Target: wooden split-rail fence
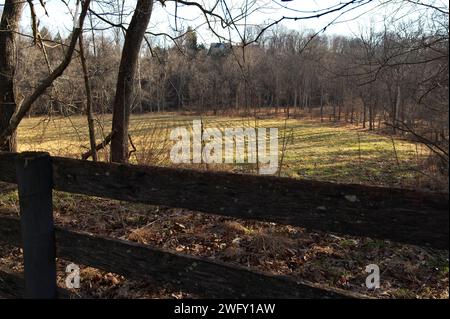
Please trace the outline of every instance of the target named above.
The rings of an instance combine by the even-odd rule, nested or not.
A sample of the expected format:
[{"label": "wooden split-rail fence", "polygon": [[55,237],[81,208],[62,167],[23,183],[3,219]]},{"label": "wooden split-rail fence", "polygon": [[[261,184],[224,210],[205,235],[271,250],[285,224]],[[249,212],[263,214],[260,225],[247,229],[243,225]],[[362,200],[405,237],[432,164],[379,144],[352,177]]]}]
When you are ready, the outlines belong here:
[{"label": "wooden split-rail fence", "polygon": [[234,298],[338,298],[364,297],[359,294],[292,279],[286,276],[272,275],[225,263],[168,251],[146,245],[69,230],[53,226],[52,190],[119,200],[180,208],[243,219],[259,220],[304,227],[310,230],[373,238],[448,250],[449,238],[448,194],[419,192],[410,190],[322,182],[265,176],[244,175],[171,168],[153,167],[87,161],[51,156],[47,153],[32,152],[18,153],[0,152],[0,181],[19,185],[20,218],[0,216],[0,242],[23,248],[24,262],[24,275],[20,276],[8,270],[0,270],[0,291],[8,296],[36,298],[53,298],[66,296],[67,291],[58,288],[56,282],[56,257],[122,275],[130,279],[147,280],[157,284],[169,284],[205,297]]}]

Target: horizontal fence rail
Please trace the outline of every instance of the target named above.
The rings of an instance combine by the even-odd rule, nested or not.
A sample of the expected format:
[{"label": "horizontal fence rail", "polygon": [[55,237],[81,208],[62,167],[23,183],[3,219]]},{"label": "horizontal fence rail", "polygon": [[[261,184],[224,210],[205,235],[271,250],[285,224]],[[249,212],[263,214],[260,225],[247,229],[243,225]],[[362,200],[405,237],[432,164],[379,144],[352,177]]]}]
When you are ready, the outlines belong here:
[{"label": "horizontal fence rail", "polygon": [[[403,243],[422,245],[442,249],[449,249],[449,231],[448,194],[420,192],[409,190],[346,184],[341,184],[264,176],[258,176],[169,168],[153,167],[85,161],[58,157],[52,157],[53,175],[53,186],[55,190],[127,201],[132,201],[187,209],[238,218],[266,221],[303,227],[313,230],[391,240]],[[16,183],[16,173],[14,163],[17,153],[0,153],[0,180],[11,183]]]},{"label": "horizontal fence rail", "polygon": [[[71,231],[55,227],[57,257],[119,274],[131,279],[148,280],[162,284],[168,283],[187,291],[199,294],[205,294],[209,297],[236,298],[365,298],[362,295],[338,289],[325,288],[315,284],[295,281],[284,276],[274,276],[250,270],[240,266],[234,266],[204,258],[168,252],[162,249],[153,248],[124,240],[110,239],[90,234]],[[0,217],[0,241],[14,246],[21,247],[20,220],[10,217]],[[8,286],[21,287],[20,281],[12,280],[12,276],[6,276],[4,286]],[[3,275],[0,271],[0,289]]]},{"label": "horizontal fence rail", "polygon": [[46,153],[0,153],[0,181],[18,184],[21,218],[0,217],[0,242],[24,248],[24,279],[0,269],[0,290],[9,296],[23,289],[25,297],[50,298],[68,296],[67,292],[56,287],[55,256],[125,276],[130,279],[147,280],[163,285],[168,284],[201,295],[206,293],[208,297],[235,298],[340,298],[365,297],[358,294],[301,281],[284,276],[276,276],[200,257],[189,256],[131,242],[62,229],[53,226],[52,189],[65,192],[188,209],[213,214],[299,226],[314,230],[392,240],[404,243],[424,245],[440,249],[448,249],[449,237],[448,194],[418,192],[408,190],[340,184],[292,179],[179,169],[92,162],[50,156]]},{"label": "horizontal fence rail", "polygon": [[[25,279],[22,274],[18,273],[14,273],[7,269],[0,267],[0,298],[10,298],[19,299],[24,297],[25,293]],[[59,298],[67,298],[65,299],[71,298],[71,294],[67,289],[57,288],[57,294]]]},{"label": "horizontal fence rail", "polygon": [[24,295],[25,286],[25,282],[24,277],[18,274],[15,274],[6,269],[0,268],[0,298],[22,298]]}]

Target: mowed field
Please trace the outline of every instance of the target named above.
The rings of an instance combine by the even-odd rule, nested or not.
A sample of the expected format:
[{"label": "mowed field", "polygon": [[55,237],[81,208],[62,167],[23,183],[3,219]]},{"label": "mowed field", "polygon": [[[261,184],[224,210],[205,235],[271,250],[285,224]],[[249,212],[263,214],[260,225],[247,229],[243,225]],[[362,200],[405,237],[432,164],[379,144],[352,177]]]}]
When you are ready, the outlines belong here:
[{"label": "mowed field", "polygon": [[[203,127],[216,127],[220,129],[240,127],[254,127],[279,128],[279,143],[280,176],[348,183],[358,183],[402,187],[427,187],[430,182],[421,171],[420,165],[428,155],[428,151],[421,146],[407,141],[369,132],[353,126],[344,126],[303,119],[286,119],[276,118],[262,119],[214,116],[202,116]],[[47,151],[54,155],[79,158],[88,148],[88,131],[85,116],[48,118],[38,117],[25,119],[20,126],[18,135],[19,151],[34,150]],[[181,126],[191,129],[193,120],[200,120],[200,116],[191,116],[171,114],[146,114],[131,116],[130,130],[131,140],[136,150],[129,159],[132,163],[169,166],[174,164],[170,161],[169,153],[174,142],[170,140],[170,130]],[[237,172],[252,173],[256,172],[256,164],[234,164],[232,165],[189,165],[193,168],[221,170],[229,170]],[[111,115],[97,117],[97,143],[101,142],[111,129]],[[99,153],[100,160],[107,160],[108,156],[107,150]]]}]

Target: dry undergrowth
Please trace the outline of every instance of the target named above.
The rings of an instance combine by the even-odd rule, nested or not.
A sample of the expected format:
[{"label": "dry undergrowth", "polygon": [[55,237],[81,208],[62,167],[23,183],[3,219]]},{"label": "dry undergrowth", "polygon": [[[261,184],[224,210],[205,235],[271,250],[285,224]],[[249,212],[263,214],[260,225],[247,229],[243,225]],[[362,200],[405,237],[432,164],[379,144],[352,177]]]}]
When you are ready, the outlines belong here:
[{"label": "dry undergrowth", "polygon": [[[372,239],[311,232],[301,228],[267,223],[241,220],[198,213],[184,210],[129,203],[61,193],[55,193],[55,218],[57,224],[64,227],[133,241],[170,250],[241,265],[275,274],[284,274],[292,277],[382,298],[448,298],[449,281],[448,274],[448,252]],[[117,275],[82,266],[82,289],[73,292],[77,296],[100,298],[169,298],[208,297],[194,295],[171,286],[162,287],[148,282],[131,281]],[[0,246],[0,265],[21,272],[20,251],[16,248]],[[365,266],[373,263],[378,264],[381,271],[381,289],[369,292],[365,287]],[[8,196],[0,196],[0,205],[9,209],[0,211],[4,214],[17,214],[15,191],[10,190]],[[59,285],[64,286],[64,270],[69,261],[59,260]]]},{"label": "dry undergrowth", "polygon": [[[283,274],[305,280],[382,298],[449,298],[449,273],[448,251],[439,251],[377,240],[306,231],[302,228],[207,215],[184,210],[135,204],[56,192],[54,200],[56,223],[67,228],[128,240],[171,250],[241,265],[275,274]],[[397,139],[394,157],[392,139],[362,131],[355,127],[343,127],[311,121],[291,119],[286,129],[292,130],[292,142],[288,144],[281,175],[296,178],[400,187],[412,187],[443,190],[443,185],[448,188],[448,177],[440,180],[442,173],[431,171],[426,163],[427,155],[418,145]],[[75,117],[71,127],[65,119],[55,119],[45,127],[38,118],[26,120],[19,130],[19,143],[24,150],[46,150],[55,155],[78,157],[83,148],[79,146],[87,140],[86,136],[77,136],[80,131],[86,133],[85,119]],[[162,287],[153,283],[131,281],[117,275],[82,266],[82,288],[73,292],[75,296],[102,298],[175,298],[200,297],[170,286]],[[137,150],[130,155],[133,163],[163,165],[168,161],[168,130],[179,125],[189,125],[196,116],[152,115],[133,116],[131,126],[132,141]],[[0,245],[0,266],[22,272],[20,249]],[[0,213],[18,214],[17,196],[13,190],[0,183],[0,209]],[[365,266],[374,263],[380,266],[381,273],[381,289],[369,292],[365,287]],[[250,125],[245,118],[205,117],[205,125],[222,127]],[[222,169],[251,174],[255,169],[250,165],[233,167],[198,164],[195,168],[213,170]],[[274,117],[258,120],[261,126],[282,128],[283,120]],[[71,261],[58,260],[58,283],[64,287],[64,269]],[[100,158],[107,161],[107,151],[102,151]],[[39,132],[42,125],[46,130]],[[104,121],[111,121],[107,116]]]}]

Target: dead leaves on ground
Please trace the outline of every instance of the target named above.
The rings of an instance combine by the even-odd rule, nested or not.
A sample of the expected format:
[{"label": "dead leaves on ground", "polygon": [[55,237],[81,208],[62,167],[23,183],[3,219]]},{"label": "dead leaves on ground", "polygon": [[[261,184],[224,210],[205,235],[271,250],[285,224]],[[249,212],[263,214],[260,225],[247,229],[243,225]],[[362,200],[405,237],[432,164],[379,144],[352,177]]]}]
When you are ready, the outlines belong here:
[{"label": "dead leaves on ground", "polygon": [[[181,210],[79,196],[55,193],[55,218],[57,224],[73,229],[129,240],[182,253],[200,256],[245,266],[270,273],[288,275],[296,278],[362,293],[381,298],[448,298],[449,281],[448,272],[449,267],[448,252],[432,250],[409,245],[402,245],[386,241],[312,232],[296,227],[235,219]],[[163,287],[141,282],[130,281],[118,275],[104,272],[88,267],[82,267],[82,292],[84,296],[106,298],[177,298],[196,297],[171,287]],[[365,286],[365,266],[369,264],[378,264],[381,272],[381,288],[369,292]],[[17,249],[0,246],[0,263],[21,270]],[[64,266],[70,262],[59,261],[60,284],[63,285]]]}]

